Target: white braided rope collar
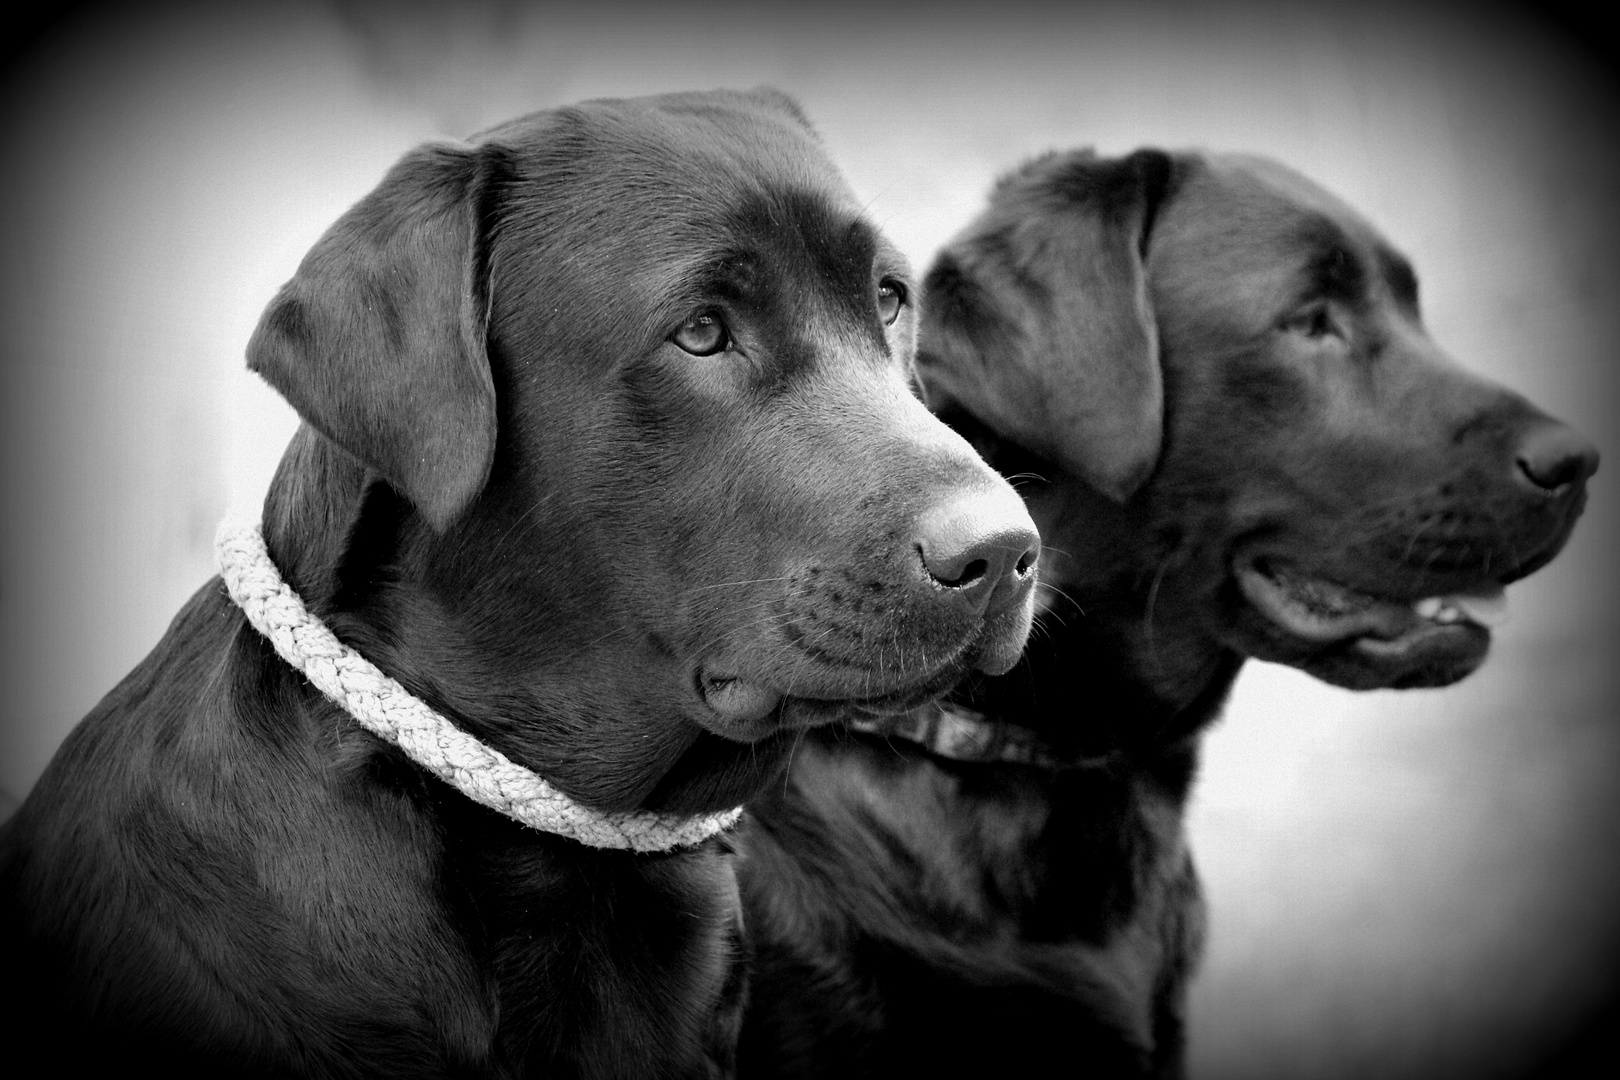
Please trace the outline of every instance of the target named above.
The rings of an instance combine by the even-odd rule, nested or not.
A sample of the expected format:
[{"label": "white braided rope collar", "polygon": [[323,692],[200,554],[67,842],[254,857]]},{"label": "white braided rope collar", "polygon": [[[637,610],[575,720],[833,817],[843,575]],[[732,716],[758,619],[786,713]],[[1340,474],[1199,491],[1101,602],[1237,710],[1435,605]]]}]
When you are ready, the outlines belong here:
[{"label": "white braided rope collar", "polygon": [[600,812],[581,805],[537,775],[459,729],[335,637],[282,580],[266,549],[259,526],[226,518],[215,536],[221,574],[232,599],[288,663],[304,673],[312,684],[368,730],[401,748],[409,757],[478,802],[533,828],[571,838],[592,847],[652,852],[692,846],[731,827],[743,812],[741,807],[695,818],[644,812]]}]

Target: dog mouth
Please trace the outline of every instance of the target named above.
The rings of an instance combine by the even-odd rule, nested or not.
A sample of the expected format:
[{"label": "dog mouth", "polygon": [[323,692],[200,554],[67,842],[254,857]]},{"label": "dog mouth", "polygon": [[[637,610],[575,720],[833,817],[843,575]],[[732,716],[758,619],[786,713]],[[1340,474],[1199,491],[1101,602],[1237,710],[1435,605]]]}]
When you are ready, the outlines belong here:
[{"label": "dog mouth", "polygon": [[706,669],[697,675],[698,693],[720,723],[714,730],[728,738],[753,742],[786,728],[814,727],[846,720],[851,716],[882,718],[902,714],[943,696],[959,681],[962,672],[951,666],[913,684],[873,694],[813,696],[790,693],[746,677]]},{"label": "dog mouth", "polygon": [[867,664],[852,656],[807,651],[794,662],[775,655],[774,677],[757,675],[757,665],[740,658],[704,661],[694,674],[694,687],[709,716],[705,724],[714,734],[741,741],[756,741],[784,728],[803,728],[847,721],[852,718],[881,719],[910,712],[949,693],[972,669],[991,674],[1004,674],[1018,662],[1029,634],[1034,606],[1034,589],[1025,588],[1022,601],[981,624],[972,635],[925,660],[912,655],[905,667]]},{"label": "dog mouth", "polygon": [[1462,589],[1409,599],[1380,595],[1314,575],[1295,564],[1261,558],[1236,569],[1237,583],[1248,602],[1274,625],[1300,640],[1324,645],[1354,642],[1359,649],[1374,654],[1388,654],[1404,650],[1436,635],[1487,632],[1507,619],[1506,598],[1500,582],[1488,582]]}]

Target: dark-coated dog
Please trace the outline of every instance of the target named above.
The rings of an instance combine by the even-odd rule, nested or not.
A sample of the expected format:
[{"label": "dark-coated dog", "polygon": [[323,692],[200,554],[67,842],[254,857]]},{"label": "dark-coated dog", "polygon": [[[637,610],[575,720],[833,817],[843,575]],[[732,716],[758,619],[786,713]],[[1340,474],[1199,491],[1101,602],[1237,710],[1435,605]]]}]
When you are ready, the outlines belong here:
[{"label": "dark-coated dog", "polygon": [[1509,391],[1459,370],[1423,332],[1413,268],[1352,209],[1293,172],[1265,160],[1142,151],[1118,160],[1077,151],[1038,158],[999,182],[988,209],[945,248],[926,278],[918,365],[927,399],[1007,475],[1017,477],[1045,542],[1042,623],[1014,672],[967,682],[944,707],[875,733],[819,731],[795,754],[790,784],[769,789],[744,837],[741,883],[759,964],[741,1051],[746,1073],[785,1076],[1176,1076],[1182,1071],[1184,990],[1201,948],[1202,905],[1181,822],[1200,742],[1247,656],[1284,662],[1349,688],[1441,686],[1465,676],[1484,660],[1502,587],[1555,556],[1579,515],[1598,455],[1585,440]]},{"label": "dark-coated dog", "polygon": [[[910,393],[915,316],[904,262],[868,223],[791,99],[762,90],[595,102],[525,117],[462,143],[413,151],[319,241],[268,309],[249,347],[249,363],[296,406],[302,420],[264,503],[264,538],[281,575],[344,642],[454,723],[595,812],[650,811],[678,820],[734,807],[755,794],[805,727],[841,714],[911,707],[976,669],[1008,670],[1029,631],[1037,537],[1018,495]],[[279,657],[214,581],[197,592],[150,656],[72,733],[0,840],[8,1050],[53,1075],[150,1067],[161,1075],[678,1077],[729,1073],[742,993],[736,881],[722,837],[663,854],[601,849],[522,825],[461,795],[357,724]]]}]

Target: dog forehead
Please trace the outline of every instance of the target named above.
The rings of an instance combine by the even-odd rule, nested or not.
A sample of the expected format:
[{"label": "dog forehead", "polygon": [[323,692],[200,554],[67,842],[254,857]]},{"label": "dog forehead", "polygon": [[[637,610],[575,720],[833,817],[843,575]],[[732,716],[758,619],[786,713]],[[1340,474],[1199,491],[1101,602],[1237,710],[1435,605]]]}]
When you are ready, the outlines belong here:
[{"label": "dog forehead", "polygon": [[639,205],[673,205],[705,199],[726,203],[753,189],[810,189],[853,205],[854,196],[811,128],[786,96],[718,91],[620,99],[598,99],[519,118],[474,137],[476,142],[501,146],[516,176],[546,185],[553,197],[567,198],[570,189],[599,190],[628,199],[626,210]]},{"label": "dog forehead", "polygon": [[1340,198],[1289,167],[1255,154],[1194,155],[1174,199],[1161,212],[1150,249],[1157,270],[1176,278],[1181,273],[1205,275],[1206,280],[1223,277],[1256,285],[1268,281],[1287,293],[1327,275],[1340,277],[1342,286],[1390,275],[1396,269],[1410,269],[1374,226]]},{"label": "dog forehead", "polygon": [[1194,218],[1191,230],[1218,233],[1241,233],[1255,240],[1294,247],[1332,242],[1348,245],[1366,253],[1386,244],[1378,230],[1343,199],[1288,166],[1259,155],[1221,154],[1205,156],[1179,194],[1174,209]]},{"label": "dog forehead", "polygon": [[656,294],[685,292],[720,267],[737,278],[808,258],[817,265],[861,263],[859,274],[868,275],[875,253],[894,254],[861,216],[856,198],[790,98],[772,93],[709,92],[634,99],[603,99],[518,119],[478,137],[500,160],[502,196],[494,228],[497,276],[555,280],[554,269],[563,265],[576,280],[612,278],[656,305]]}]

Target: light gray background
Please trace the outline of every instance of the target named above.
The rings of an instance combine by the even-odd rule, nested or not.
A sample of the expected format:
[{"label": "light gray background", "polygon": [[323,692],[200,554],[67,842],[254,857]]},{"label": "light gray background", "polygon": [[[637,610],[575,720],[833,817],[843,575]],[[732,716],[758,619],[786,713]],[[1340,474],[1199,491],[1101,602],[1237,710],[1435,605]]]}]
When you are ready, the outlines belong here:
[{"label": "light gray background", "polygon": [[938,245],[977,209],[993,177],[1038,150],[1090,145],[1112,154],[1144,145],[1261,151],[1288,161],[1356,204],[1417,262],[1431,332],[1467,365],[1508,382],[1596,438],[1607,459],[1574,542],[1552,567],[1509,590],[1513,615],[1482,672],[1446,691],[1350,695],[1272,665],[1250,665],[1208,750],[1190,821],[1214,920],[1207,963],[1192,1000],[1195,1077],[1513,1076],[1613,988],[1620,904],[1620,723],[1616,717],[1616,342],[1620,340],[1616,84],[1587,54],[1517,6],[1250,4],[926,8],[899,3],[784,8],[586,6],[587,15],[485,1],[448,14],[432,6],[178,5],[67,21],[4,73],[0,278],[3,480],[0,508],[0,786],[14,806],[72,724],[150,648],[182,601],[210,575],[212,528],[227,507],[255,509],[295,421],[290,409],[243,368],[242,350],[261,309],[319,233],[410,145],[581,97],[772,82],[798,95],[874,217],[922,269]]}]

